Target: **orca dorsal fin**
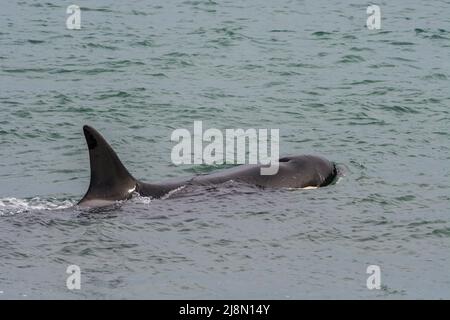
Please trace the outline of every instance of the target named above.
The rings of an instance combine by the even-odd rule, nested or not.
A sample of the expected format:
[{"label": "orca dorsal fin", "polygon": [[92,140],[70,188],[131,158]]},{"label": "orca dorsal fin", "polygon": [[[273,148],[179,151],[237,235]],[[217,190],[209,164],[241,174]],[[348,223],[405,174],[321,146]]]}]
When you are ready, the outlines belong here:
[{"label": "orca dorsal fin", "polygon": [[85,125],[83,129],[89,151],[90,165],[91,172],[89,189],[85,195],[78,204],[82,206],[102,206],[114,203],[116,201],[129,199],[136,187],[137,182],[124,166],[115,152],[102,136],[92,127]]}]

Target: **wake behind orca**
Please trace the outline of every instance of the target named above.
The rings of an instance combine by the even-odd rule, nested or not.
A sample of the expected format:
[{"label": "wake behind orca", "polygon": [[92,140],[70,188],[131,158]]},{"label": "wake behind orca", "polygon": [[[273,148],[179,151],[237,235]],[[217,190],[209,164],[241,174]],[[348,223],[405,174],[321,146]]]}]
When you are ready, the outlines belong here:
[{"label": "wake behind orca", "polygon": [[118,201],[130,199],[135,192],[142,196],[154,198],[159,198],[180,187],[192,185],[211,185],[220,184],[231,180],[255,185],[260,187],[285,188],[301,188],[326,186],[333,182],[337,175],[336,164],[321,157],[311,155],[289,156],[279,159],[279,171],[273,175],[261,175],[261,165],[241,165],[214,173],[196,176],[188,179],[181,179],[177,181],[157,183],[145,183],[134,178],[128,171],[122,163],[115,152],[102,136],[92,127],[84,126],[83,129],[89,151],[91,174],[89,187],[87,192],[77,205],[84,207],[100,207],[110,205]]}]

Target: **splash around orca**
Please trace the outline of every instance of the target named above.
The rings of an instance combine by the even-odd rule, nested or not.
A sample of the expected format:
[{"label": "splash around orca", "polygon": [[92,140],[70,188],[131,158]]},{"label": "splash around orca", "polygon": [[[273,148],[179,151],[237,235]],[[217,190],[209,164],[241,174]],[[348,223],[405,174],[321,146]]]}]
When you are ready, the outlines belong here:
[{"label": "splash around orca", "polygon": [[84,196],[77,204],[82,207],[101,207],[111,205],[118,201],[130,199],[134,193],[147,197],[159,198],[180,187],[191,185],[209,185],[220,184],[231,180],[255,185],[260,187],[285,188],[302,188],[327,186],[334,181],[337,175],[336,165],[332,162],[318,156],[310,155],[290,156],[279,158],[279,171],[274,175],[261,175],[260,169],[262,165],[241,165],[209,174],[201,175],[186,179],[181,179],[177,181],[156,183],[145,183],[133,177],[124,166],[115,152],[102,136],[92,127],[85,125],[83,129],[89,151],[90,165],[90,184],[88,190]]}]

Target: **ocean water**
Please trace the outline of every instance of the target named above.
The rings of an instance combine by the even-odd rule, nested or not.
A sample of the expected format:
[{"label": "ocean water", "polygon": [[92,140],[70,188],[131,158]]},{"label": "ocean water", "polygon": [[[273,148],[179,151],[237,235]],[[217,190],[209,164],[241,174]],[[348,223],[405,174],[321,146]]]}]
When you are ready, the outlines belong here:
[{"label": "ocean water", "polygon": [[[381,30],[366,29],[366,1],[96,1],[76,0],[81,9],[81,30],[66,30],[66,2],[25,0],[1,3],[0,23],[0,299],[107,299],[253,298],[276,299],[348,298],[367,299],[450,298],[450,155],[449,151],[450,63],[450,3],[446,1],[381,1]],[[281,154],[321,154],[345,167],[345,176],[332,186],[315,190],[263,190],[230,182],[214,188],[197,188],[182,191],[172,197],[158,200],[136,197],[107,210],[91,212],[74,207],[89,185],[88,155],[81,126],[89,123],[105,136],[133,175],[146,181],[156,181],[214,171],[222,166],[173,165],[170,159],[172,130],[179,128],[192,130],[194,121],[201,120],[206,128],[280,128]],[[81,268],[81,290],[66,289],[66,268],[73,263]],[[368,265],[379,265],[381,272],[381,289],[369,290],[366,285]]]}]

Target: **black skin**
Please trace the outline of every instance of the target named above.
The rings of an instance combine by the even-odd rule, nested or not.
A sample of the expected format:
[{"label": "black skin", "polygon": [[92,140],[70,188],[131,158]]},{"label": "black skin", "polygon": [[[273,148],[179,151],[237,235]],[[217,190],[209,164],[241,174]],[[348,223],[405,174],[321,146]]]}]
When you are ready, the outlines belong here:
[{"label": "black skin", "polygon": [[112,204],[117,201],[130,199],[134,191],[145,197],[159,198],[180,187],[190,185],[211,185],[220,184],[231,180],[251,184],[262,187],[283,188],[293,188],[322,187],[328,185],[335,179],[337,172],[335,164],[321,157],[310,155],[291,156],[279,158],[279,171],[274,175],[261,175],[261,165],[242,165],[209,174],[201,175],[188,179],[181,179],[177,181],[157,183],[144,183],[134,178],[123,165],[114,151],[100,134],[91,127],[85,125],[83,129],[89,150],[91,173],[91,179],[89,188],[86,194],[77,205],[85,207],[99,207]]}]

